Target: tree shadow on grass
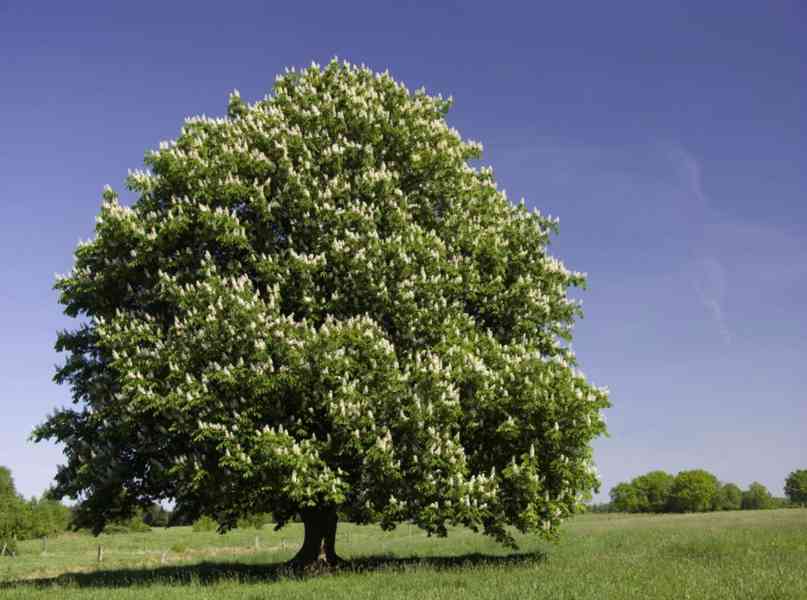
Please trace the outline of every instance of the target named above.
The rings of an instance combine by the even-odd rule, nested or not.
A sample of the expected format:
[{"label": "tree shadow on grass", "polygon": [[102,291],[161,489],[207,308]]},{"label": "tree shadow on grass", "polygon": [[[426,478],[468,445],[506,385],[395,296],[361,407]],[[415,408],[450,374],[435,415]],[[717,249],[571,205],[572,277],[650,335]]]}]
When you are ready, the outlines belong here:
[{"label": "tree shadow on grass", "polygon": [[435,570],[448,570],[482,566],[528,565],[546,561],[546,556],[542,551],[504,555],[489,555],[474,553],[456,556],[396,557],[376,555],[347,560],[338,567],[329,569],[293,569],[285,563],[253,564],[230,562],[209,562],[152,568],[117,569],[70,573],[53,577],[0,582],[0,590],[25,587],[42,588],[74,587],[83,588],[113,588],[158,585],[209,585],[221,582],[262,583],[286,579],[300,579],[313,576],[380,571],[403,572],[421,568]]}]

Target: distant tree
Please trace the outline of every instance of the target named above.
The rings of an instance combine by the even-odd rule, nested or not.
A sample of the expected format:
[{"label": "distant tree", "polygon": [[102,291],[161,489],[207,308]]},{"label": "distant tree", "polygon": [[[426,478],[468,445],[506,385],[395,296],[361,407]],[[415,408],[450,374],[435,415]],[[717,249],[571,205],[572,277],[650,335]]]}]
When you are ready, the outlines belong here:
[{"label": "distant tree", "polygon": [[25,504],[17,492],[11,472],[7,467],[0,467],[0,551],[5,547],[4,555],[9,555],[17,550],[17,540],[23,537],[28,527],[28,521]]},{"label": "distant tree", "polygon": [[714,509],[717,510],[740,510],[742,503],[742,490],[736,485],[732,483],[727,483],[721,485],[715,498]]},{"label": "distant tree", "polygon": [[65,506],[60,502],[49,498],[43,495],[42,499],[32,499],[28,504],[28,515],[29,523],[26,537],[41,537],[53,535],[65,531],[68,527],[71,520],[71,512],[69,508]]},{"label": "distant tree", "polygon": [[610,492],[611,501],[611,505],[616,512],[626,512],[633,513],[642,511],[646,504],[646,500],[633,484],[628,482],[622,482],[612,488]]},{"label": "distant tree", "polygon": [[146,524],[152,527],[168,527],[170,522],[171,513],[161,505],[156,503],[154,503],[145,510],[143,519]]},{"label": "distant tree", "polygon": [[635,478],[631,483],[636,490],[640,498],[640,512],[649,512],[660,513],[666,511],[669,501],[670,492],[675,480],[674,476],[662,470],[655,470]]},{"label": "distant tree", "polygon": [[670,493],[669,505],[672,512],[704,512],[712,509],[720,486],[718,480],[713,474],[701,469],[696,469],[681,472],[676,476]]},{"label": "distant tree", "polygon": [[17,493],[14,481],[10,469],[0,465],[0,498],[12,497],[16,497]]},{"label": "distant tree", "polygon": [[774,507],[774,501],[772,496],[766,487],[762,483],[754,482],[749,485],[748,490],[744,491],[742,495],[742,509],[747,510],[769,509]]},{"label": "distant tree", "polygon": [[588,511],[592,513],[607,513],[618,512],[614,507],[613,503],[609,502],[605,502],[601,503],[593,503],[588,506]]},{"label": "distant tree", "polygon": [[15,496],[5,495],[0,497],[0,550],[3,550],[3,557],[17,551],[17,541],[24,526],[22,519],[22,502]]},{"label": "distant tree", "polygon": [[13,478],[9,469],[5,467],[0,467],[0,550],[5,545],[7,553],[14,551],[17,541],[54,534],[65,530],[70,520],[70,509],[44,495],[41,499],[33,498],[29,501],[24,500],[16,491]]},{"label": "distant tree", "polygon": [[85,498],[79,516],[97,532],[108,522],[167,498],[193,518],[210,514],[224,531],[249,514],[271,512],[280,526],[299,515],[306,533],[296,564],[317,562],[323,542],[327,563],[339,561],[334,548],[339,513],[357,522],[378,522],[387,530],[406,520],[433,534],[446,535],[450,525],[464,525],[513,545],[512,528],[552,539],[598,482],[590,442],[606,430],[601,411],[608,406],[607,391],[591,384],[578,369],[569,341],[582,308],[568,291],[585,283],[585,274],[569,270],[548,251],[557,221],[509,200],[487,167],[476,167],[482,145],[464,139],[445,121],[451,101],[408,89],[389,76],[335,61],[278,77],[272,94],[250,105],[233,93],[226,118],[188,118],[177,139],[146,155],[147,170],[134,171],[126,183],[138,198],[127,207],[107,188],[93,238],[75,249],[75,268],[56,283],[66,314],[80,319],[76,328],[58,334],[57,347],[66,357],[55,378],[71,387],[75,404],[50,416],[34,435],[63,443],[67,460],[56,475],[59,495]]},{"label": "distant tree", "polygon": [[798,505],[803,505],[807,504],[807,469],[792,471],[788,476],[785,482],[785,493],[791,503]]}]

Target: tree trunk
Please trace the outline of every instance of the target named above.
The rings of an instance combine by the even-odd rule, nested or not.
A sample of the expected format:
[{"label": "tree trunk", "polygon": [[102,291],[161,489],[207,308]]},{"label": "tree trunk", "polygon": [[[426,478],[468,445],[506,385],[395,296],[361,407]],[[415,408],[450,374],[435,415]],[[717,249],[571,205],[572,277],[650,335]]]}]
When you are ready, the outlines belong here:
[{"label": "tree trunk", "polygon": [[303,509],[300,513],[304,526],[304,539],[302,547],[294,557],[288,563],[294,567],[324,566],[334,566],[343,561],[335,552],[335,541],[337,525],[337,513],[335,507],[317,507]]}]

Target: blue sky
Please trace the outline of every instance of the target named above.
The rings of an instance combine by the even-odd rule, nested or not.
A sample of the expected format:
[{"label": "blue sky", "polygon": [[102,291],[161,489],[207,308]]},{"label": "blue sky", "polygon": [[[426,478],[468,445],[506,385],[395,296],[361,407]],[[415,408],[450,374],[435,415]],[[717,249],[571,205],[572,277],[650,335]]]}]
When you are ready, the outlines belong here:
[{"label": "blue sky", "polygon": [[0,463],[11,468],[22,494],[40,494],[48,485],[62,456],[58,447],[27,442],[32,427],[70,395],[52,382],[55,332],[70,325],[51,291],[55,273],[69,271],[77,239],[90,237],[104,184],[120,189],[128,169],[142,166],[143,151],[176,136],[185,115],[224,114],[228,92],[237,87],[249,101],[263,96],[280,70],[338,57],[390,72],[408,85],[456,98],[449,120],[465,136],[482,141],[501,188],[562,220],[553,250],[571,268],[589,272],[589,290],[582,294],[587,317],[577,326],[574,345],[586,374],[611,389],[613,406],[607,413],[612,436],[594,444],[605,496],[613,484],[658,467],[672,472],[700,466],[743,486],[757,479],[779,495],[788,472],[807,467],[807,322],[804,299],[807,294],[807,39],[807,7],[799,2],[432,3],[428,2],[158,3],[0,1],[0,402]]}]

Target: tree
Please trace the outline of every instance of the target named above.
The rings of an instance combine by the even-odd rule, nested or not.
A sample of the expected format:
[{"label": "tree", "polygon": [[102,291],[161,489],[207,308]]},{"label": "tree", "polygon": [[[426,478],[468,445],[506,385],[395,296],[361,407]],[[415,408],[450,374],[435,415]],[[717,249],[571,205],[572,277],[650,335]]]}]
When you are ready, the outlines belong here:
[{"label": "tree", "polygon": [[670,510],[674,512],[702,512],[711,510],[719,489],[719,483],[716,477],[707,471],[700,469],[679,472],[671,488],[669,502]]},{"label": "tree", "polygon": [[16,543],[21,535],[25,524],[24,519],[24,503],[17,493],[13,478],[8,468],[0,466],[0,556],[16,552]]},{"label": "tree", "polygon": [[16,497],[17,495],[15,484],[10,470],[6,467],[0,466],[0,498]]},{"label": "tree", "polygon": [[67,461],[57,474],[58,492],[83,499],[81,515],[98,532],[105,522],[157,501],[173,500],[184,518],[213,517],[224,531],[249,514],[271,512],[279,526],[300,514],[306,534],[296,564],[315,561],[324,542],[327,560],[334,563],[337,511],[358,522],[378,521],[385,529],[409,519],[431,534],[445,535],[450,523],[479,529],[503,543],[513,543],[506,525],[554,538],[560,523],[598,483],[589,442],[606,430],[600,411],[608,406],[607,393],[586,381],[568,344],[581,307],[566,291],[585,282],[584,274],[570,271],[546,251],[558,221],[509,202],[494,180],[492,170],[468,165],[481,154],[481,145],[464,140],[444,120],[451,101],[410,91],[387,75],[335,62],[278,77],[272,95],[249,106],[234,92],[226,119],[189,118],[177,139],[146,155],[148,170],[131,173],[127,186],[139,196],[132,206],[121,206],[114,191],[106,188],[94,239],[77,247],[74,270],[56,283],[65,312],[83,323],[58,335],[57,348],[68,356],[54,379],[71,387],[76,406],[54,413],[36,431],[37,439],[54,439],[65,445]]},{"label": "tree", "polygon": [[28,502],[17,493],[13,478],[9,469],[5,467],[0,467],[0,550],[5,549],[0,555],[15,553],[16,541],[38,537],[42,537],[66,530],[70,517],[70,510],[65,506],[49,497],[46,492],[41,499],[33,498]]},{"label": "tree", "polygon": [[611,506],[616,512],[626,512],[630,513],[641,512],[646,504],[646,500],[632,483],[621,482],[610,490]]},{"label": "tree", "polygon": [[669,501],[669,496],[675,479],[674,476],[661,470],[656,470],[635,478],[632,482],[638,493],[642,498],[640,505],[640,512],[652,512],[656,513],[665,512]]},{"label": "tree", "polygon": [[714,506],[715,510],[740,510],[742,503],[742,491],[738,486],[732,483],[727,483],[722,485],[721,485],[715,498],[715,502]]},{"label": "tree", "polygon": [[664,512],[667,508],[670,493],[674,480],[673,476],[661,470],[656,470],[637,477],[627,483],[620,483],[611,490],[611,499],[615,509],[622,512]]},{"label": "tree", "polygon": [[807,503],[807,469],[792,471],[788,476],[785,482],[785,493],[790,502],[794,504],[799,504],[803,505]]},{"label": "tree", "polygon": [[746,491],[743,492],[741,505],[742,509],[747,510],[769,509],[774,507],[774,503],[773,498],[770,493],[764,485],[757,482],[753,482]]},{"label": "tree", "polygon": [[65,506],[60,502],[44,496],[40,499],[32,499],[28,504],[28,517],[29,523],[24,537],[39,538],[55,534],[61,532],[66,531],[70,523],[71,516],[69,508]]}]

